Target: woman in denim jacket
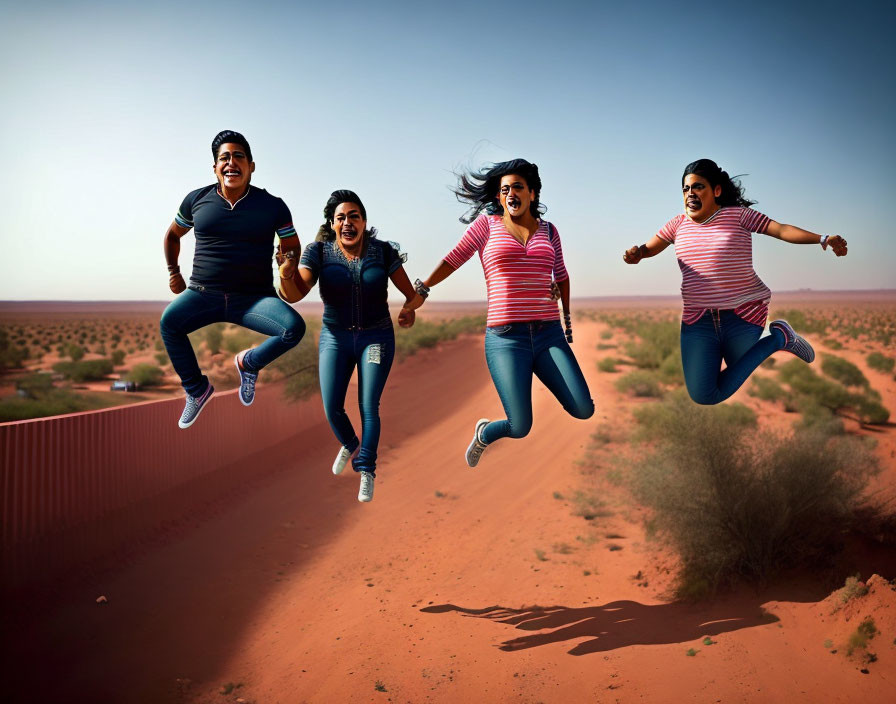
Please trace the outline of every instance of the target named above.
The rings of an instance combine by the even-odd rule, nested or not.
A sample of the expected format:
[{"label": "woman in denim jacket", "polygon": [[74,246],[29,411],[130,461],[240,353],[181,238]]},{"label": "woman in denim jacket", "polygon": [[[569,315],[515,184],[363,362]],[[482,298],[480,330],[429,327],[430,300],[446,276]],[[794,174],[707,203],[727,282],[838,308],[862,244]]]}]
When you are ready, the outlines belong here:
[{"label": "woman in denim jacket", "polygon": [[[324,209],[325,222],[319,230],[316,240],[305,248],[298,269],[292,278],[281,278],[287,261],[281,267],[280,295],[289,302],[299,301],[318,282],[324,305],[323,323],[319,340],[319,369],[321,393],[327,419],[341,447],[332,467],[333,474],[340,474],[350,459],[361,480],[358,501],[372,501],[380,426],[379,403],[394,358],[395,338],[387,301],[388,283],[390,279],[409,301],[416,293],[402,265],[406,259],[397,244],[376,239],[376,228],[368,228],[366,210],[359,197],[351,190],[337,190],[332,193]],[[359,440],[345,411],[344,404],[349,382],[356,365],[358,369],[358,395],[363,435]],[[403,328],[414,324],[414,312],[403,308],[398,321]]]}]

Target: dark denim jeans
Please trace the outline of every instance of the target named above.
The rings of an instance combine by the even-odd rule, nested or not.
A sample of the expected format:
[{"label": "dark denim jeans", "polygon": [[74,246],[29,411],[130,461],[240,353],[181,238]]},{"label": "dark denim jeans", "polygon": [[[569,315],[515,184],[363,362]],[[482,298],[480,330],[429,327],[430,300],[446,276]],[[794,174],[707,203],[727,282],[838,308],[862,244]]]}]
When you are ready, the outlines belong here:
[{"label": "dark denim jeans", "polygon": [[[693,324],[681,326],[681,353],[686,386],[690,396],[697,404],[712,405],[720,403],[737,391],[757,367],[773,353],[783,348],[785,342],[783,334],[777,330],[773,330],[771,335],[760,339],[764,328],[741,319],[731,310],[707,310],[701,318]],[[726,364],[726,368],[720,371],[722,359]]]},{"label": "dark denim jeans", "polygon": [[487,444],[504,437],[521,438],[528,434],[533,422],[531,393],[533,372],[560,402],[565,410],[575,418],[586,419],[594,414],[594,406],[586,381],[565,336],[559,321],[535,321],[488,327],[486,332],[485,347],[487,365],[508,419],[489,422],[482,432],[482,438]]},{"label": "dark denim jeans", "polygon": [[305,333],[305,323],[299,314],[285,302],[274,296],[227,293],[191,286],[168,305],[161,318],[160,325],[161,335],[174,368],[178,375],[187,394],[194,397],[200,396],[207,389],[208,379],[202,374],[188,337],[189,333],[215,322],[232,323],[272,336],[244,356],[243,365],[247,370],[258,371],[299,343]]},{"label": "dark denim jeans", "polygon": [[[319,373],[321,393],[326,416],[338,441],[352,453],[360,445],[360,451],[353,460],[353,468],[356,472],[365,471],[375,475],[375,470],[380,430],[379,404],[393,361],[395,350],[394,332],[390,320],[381,327],[363,330],[352,330],[322,325],[319,341]],[[344,409],[346,393],[355,366],[358,366],[358,400],[362,426],[362,437],[360,442]]]}]

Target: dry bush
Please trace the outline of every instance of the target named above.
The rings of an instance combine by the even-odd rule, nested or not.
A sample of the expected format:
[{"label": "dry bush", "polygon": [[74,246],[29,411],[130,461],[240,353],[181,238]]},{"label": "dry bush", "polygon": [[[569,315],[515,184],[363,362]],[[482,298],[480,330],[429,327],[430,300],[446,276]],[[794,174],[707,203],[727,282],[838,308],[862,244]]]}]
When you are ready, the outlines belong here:
[{"label": "dry bush", "polygon": [[642,397],[657,398],[663,396],[664,392],[660,384],[658,374],[644,370],[636,370],[627,374],[616,380],[615,387],[620,391],[624,393],[630,393],[637,397]]},{"label": "dry bush", "polygon": [[869,384],[868,380],[859,368],[851,362],[843,358],[828,354],[822,355],[822,362],[821,366],[823,373],[831,377],[846,386],[859,387],[867,388]]},{"label": "dry bush", "polygon": [[656,442],[656,450],[637,463],[633,471],[633,489],[641,501],[654,510],[656,526],[678,550],[682,561],[677,590],[680,597],[697,598],[742,578],[764,581],[782,569],[831,560],[841,550],[843,533],[852,526],[863,503],[862,494],[870,477],[880,469],[867,444],[846,435],[830,438],[818,432],[804,431],[785,437],[755,431],[755,415],[747,408],[736,404],[708,407],[695,405],[677,392],[661,403],[642,407],[635,412],[642,436]]},{"label": "dry bush", "polygon": [[885,355],[879,352],[873,352],[866,357],[866,361],[869,367],[877,371],[888,373],[892,372],[896,363],[896,359]]},{"label": "dry bush", "polygon": [[125,379],[136,383],[138,387],[143,387],[159,385],[163,381],[164,373],[162,369],[155,365],[145,363],[141,363],[136,365],[126,374]]},{"label": "dry bush", "polygon": [[754,376],[751,381],[751,385],[748,389],[748,394],[761,400],[766,401],[776,401],[781,400],[787,397],[787,392],[782,386],[772,379],[764,377]]}]

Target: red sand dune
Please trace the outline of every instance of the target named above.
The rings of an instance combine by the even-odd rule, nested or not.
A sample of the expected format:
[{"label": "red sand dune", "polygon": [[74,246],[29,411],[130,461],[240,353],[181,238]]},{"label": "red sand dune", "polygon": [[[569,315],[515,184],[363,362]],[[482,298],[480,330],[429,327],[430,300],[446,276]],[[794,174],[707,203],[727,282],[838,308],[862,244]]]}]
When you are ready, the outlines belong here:
[{"label": "red sand dune", "polygon": [[[812,582],[784,584],[762,593],[747,589],[697,606],[666,601],[673,559],[645,541],[637,507],[621,505],[595,529],[553,493],[569,496],[581,483],[579,461],[596,427],[619,428],[628,416],[609,376],[595,372],[599,323],[578,323],[575,347],[597,403],[596,417],[583,423],[567,416],[543,386],[534,385],[535,425],[529,437],[489,447],[477,469],[467,469],[462,457],[477,417],[500,415],[500,405],[485,368],[481,339],[466,338],[417,356],[395,367],[383,401],[383,432],[375,499],[369,506],[356,502],[356,476],[332,477],[329,467],[338,447],[325,424],[302,436],[316,441],[271,451],[264,464],[282,463],[283,471],[266,475],[238,497],[221,500],[208,520],[170,536],[163,545],[134,554],[126,566],[74,585],[40,612],[21,616],[6,682],[14,701],[143,702],[233,702],[240,698],[260,704],[303,702],[856,702],[892,702],[896,693],[896,599],[889,583],[876,582],[874,593],[851,605],[853,626],[867,604],[882,632],[874,646],[879,659],[864,675],[861,664],[823,646],[826,638],[838,645],[850,629]],[[590,532],[599,538],[593,542],[575,539]],[[224,683],[242,685],[223,695]]]}]

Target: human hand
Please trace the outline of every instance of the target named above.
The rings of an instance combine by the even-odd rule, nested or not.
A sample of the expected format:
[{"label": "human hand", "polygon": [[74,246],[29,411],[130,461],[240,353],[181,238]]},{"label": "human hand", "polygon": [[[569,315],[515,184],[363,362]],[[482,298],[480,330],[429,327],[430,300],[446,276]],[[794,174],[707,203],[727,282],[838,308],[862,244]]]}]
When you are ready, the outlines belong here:
[{"label": "human hand", "polygon": [[838,235],[835,235],[828,238],[827,244],[833,251],[835,255],[839,257],[847,255],[847,241],[842,237]]},{"label": "human hand", "polygon": [[641,247],[636,245],[629,249],[624,252],[623,257],[624,262],[630,264],[637,264],[642,258]]},{"label": "human hand", "polygon": [[422,306],[426,299],[419,294],[420,293],[415,293],[415,295],[405,303],[403,309],[406,309],[410,311],[413,311]]},{"label": "human hand", "polygon": [[172,292],[176,294],[183,292],[186,288],[185,282],[182,276],[179,272],[169,274],[169,287]]},{"label": "human hand", "polygon": [[284,258],[279,267],[279,272],[280,278],[288,280],[293,279],[297,271],[298,267],[296,260],[293,258]]},{"label": "human hand", "polygon": [[560,289],[558,284],[556,281],[552,281],[551,283],[549,296],[552,301],[556,301],[560,299],[561,295]]},{"label": "human hand", "polygon": [[409,328],[413,326],[415,321],[415,311],[403,307],[398,316],[398,322],[400,327]]}]

